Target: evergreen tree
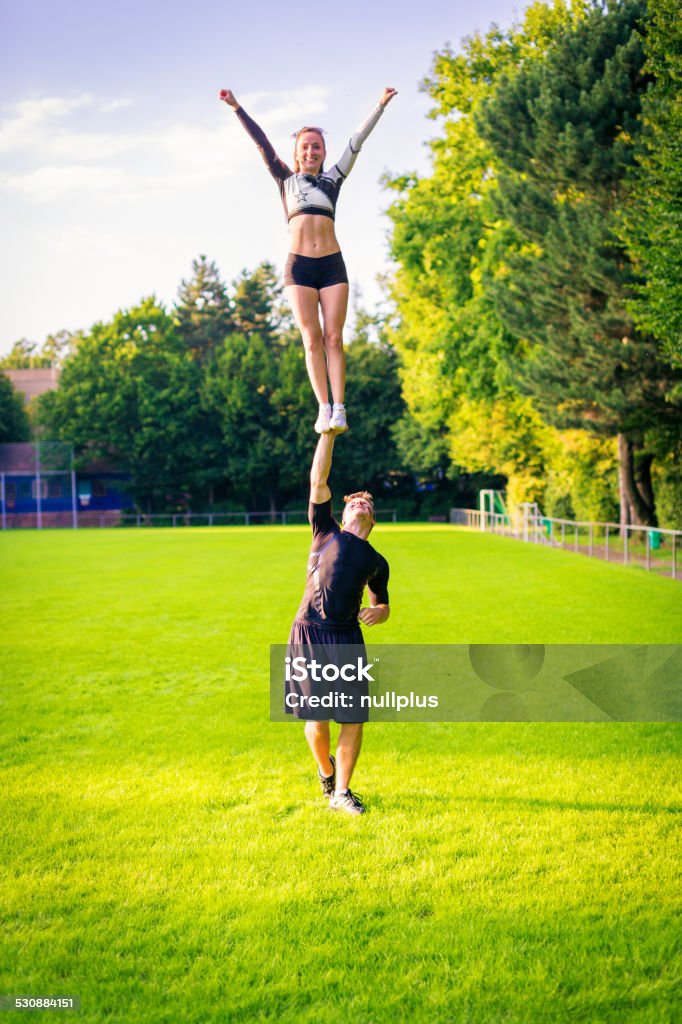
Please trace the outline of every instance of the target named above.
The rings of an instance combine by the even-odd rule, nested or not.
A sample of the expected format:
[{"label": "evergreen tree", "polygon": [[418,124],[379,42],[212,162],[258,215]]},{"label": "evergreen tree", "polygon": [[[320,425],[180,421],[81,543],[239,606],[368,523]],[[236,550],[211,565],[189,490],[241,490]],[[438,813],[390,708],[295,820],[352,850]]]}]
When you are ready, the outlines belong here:
[{"label": "evergreen tree", "polygon": [[222,282],[217,265],[202,254],[192,265],[192,278],[181,282],[174,310],[179,334],[195,359],[203,364],[212,358],[217,348],[229,332],[235,329],[232,305],[228,297],[226,285]]},{"label": "evergreen tree", "polygon": [[283,300],[283,286],[274,266],[265,260],[252,272],[244,270],[233,283],[233,304],[235,329],[246,335],[256,333],[268,344],[273,344],[290,336],[293,322],[288,307]]}]

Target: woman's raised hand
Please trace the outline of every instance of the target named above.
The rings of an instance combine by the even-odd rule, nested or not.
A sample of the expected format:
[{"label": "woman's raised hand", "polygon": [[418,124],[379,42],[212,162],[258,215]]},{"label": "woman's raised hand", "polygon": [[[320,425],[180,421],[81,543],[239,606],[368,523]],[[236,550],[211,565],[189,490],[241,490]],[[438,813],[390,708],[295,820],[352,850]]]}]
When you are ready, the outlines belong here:
[{"label": "woman's raised hand", "polygon": [[397,89],[390,87],[385,87],[381,98],[379,103],[383,108],[388,104],[393,97],[397,95]]},{"label": "woman's raised hand", "polygon": [[239,105],[232,91],[228,89],[221,89],[219,94],[219,98],[232,108],[237,109]]}]

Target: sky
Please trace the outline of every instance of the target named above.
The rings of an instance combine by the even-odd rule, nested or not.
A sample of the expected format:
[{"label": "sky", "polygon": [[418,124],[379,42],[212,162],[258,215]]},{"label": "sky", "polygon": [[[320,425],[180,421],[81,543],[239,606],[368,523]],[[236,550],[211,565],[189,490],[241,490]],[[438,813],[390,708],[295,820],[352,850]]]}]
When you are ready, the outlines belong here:
[{"label": "sky", "polygon": [[0,355],[21,337],[40,343],[52,332],[85,329],[152,294],[169,307],[200,254],[216,262],[226,283],[267,259],[282,271],[288,250],[286,223],[277,188],[235,115],[217,98],[220,88],[231,88],[246,110],[260,123],[286,163],[292,156],[291,132],[308,121],[324,126],[330,166],[389,84],[399,91],[366,144],[340,196],[335,226],[351,282],[370,311],[382,299],[377,277],[389,268],[387,207],[391,196],[379,185],[382,173],[429,172],[428,140],[439,126],[427,117],[431,100],[418,88],[437,51],[495,23],[507,26],[520,16],[525,4],[502,0],[416,0],[323,2],[206,0],[203,4],[165,0],[0,0]]}]

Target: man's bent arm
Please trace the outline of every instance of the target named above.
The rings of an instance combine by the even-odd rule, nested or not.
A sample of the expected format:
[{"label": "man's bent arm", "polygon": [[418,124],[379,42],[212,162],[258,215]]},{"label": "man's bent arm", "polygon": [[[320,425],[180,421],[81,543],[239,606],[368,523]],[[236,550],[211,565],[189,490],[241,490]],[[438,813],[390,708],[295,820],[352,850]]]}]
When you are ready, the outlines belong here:
[{"label": "man's bent arm", "polygon": [[331,467],[333,449],[336,432],[332,431],[321,434],[316,449],[311,469],[310,480],[310,501],[315,504],[321,504],[331,499],[331,492],[327,483]]},{"label": "man's bent arm", "polygon": [[370,606],[362,609],[359,614],[358,619],[366,625],[370,626],[386,622],[390,614],[390,606],[386,603],[378,603],[376,596],[368,586],[368,593]]}]

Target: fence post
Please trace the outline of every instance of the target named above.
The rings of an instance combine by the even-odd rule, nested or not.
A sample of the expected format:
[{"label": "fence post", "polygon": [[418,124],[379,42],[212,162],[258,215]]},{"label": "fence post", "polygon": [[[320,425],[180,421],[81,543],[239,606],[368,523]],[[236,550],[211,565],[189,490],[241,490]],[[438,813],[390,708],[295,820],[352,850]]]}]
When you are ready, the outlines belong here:
[{"label": "fence post", "polygon": [[646,559],[647,571],[651,571],[651,553],[650,536],[650,532],[648,529],[645,531],[646,535]]},{"label": "fence post", "polygon": [[672,566],[672,578],[676,580],[676,539],[677,535],[675,532],[673,535]]},{"label": "fence post", "polygon": [[77,494],[76,479],[75,472],[72,468],[71,473],[72,506],[73,526],[74,530],[78,528]]},{"label": "fence post", "polygon": [[623,564],[628,565],[628,542],[629,536],[628,531],[628,527],[629,526],[625,525],[624,530],[624,555]]},{"label": "fence post", "polygon": [[608,563],[609,560],[609,525],[607,522],[605,533],[605,558]]},{"label": "fence post", "polygon": [[592,557],[593,555],[593,525],[591,521],[589,524],[589,556]]},{"label": "fence post", "polygon": [[6,508],[5,493],[5,474],[3,471],[0,475],[0,498],[2,513],[2,529],[7,530]]},{"label": "fence post", "polygon": [[40,444],[39,440],[36,444],[36,488],[37,510],[37,528],[42,530],[42,505],[41,484],[40,461]]}]

